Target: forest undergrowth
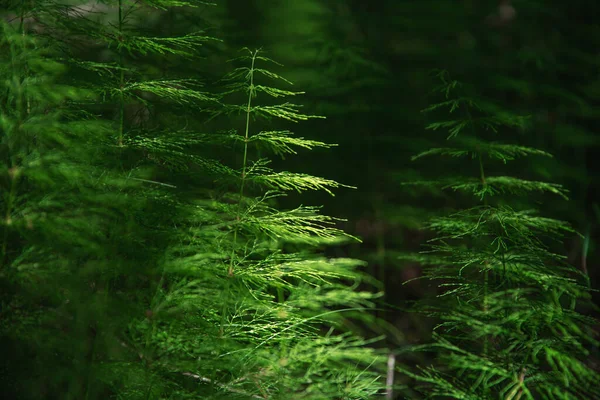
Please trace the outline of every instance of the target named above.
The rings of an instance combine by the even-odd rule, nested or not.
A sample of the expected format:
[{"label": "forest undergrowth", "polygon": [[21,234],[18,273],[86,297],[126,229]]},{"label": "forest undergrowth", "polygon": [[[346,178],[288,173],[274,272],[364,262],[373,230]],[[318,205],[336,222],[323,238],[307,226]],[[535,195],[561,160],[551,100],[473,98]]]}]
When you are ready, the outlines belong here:
[{"label": "forest undergrowth", "polygon": [[[3,200],[3,334],[13,345],[3,364],[3,380],[10,398],[174,398],[369,398],[382,390],[383,357],[365,339],[350,332],[349,319],[370,319],[368,312],[377,296],[377,283],[360,271],[363,261],[319,255],[325,246],[356,239],[335,227],[336,219],[319,213],[319,207],[301,206],[287,210],[277,208],[277,199],[289,192],[323,190],[328,193],[343,186],[329,179],[270,169],[267,154],[292,155],[298,150],[332,146],[323,142],[295,136],[276,120],[292,123],[317,117],[300,113],[298,105],[276,100],[301,94],[269,85],[268,80],[292,84],[267,66],[274,63],[257,51],[247,51],[233,62],[233,70],[211,91],[201,80],[156,68],[179,57],[197,62],[196,50],[215,39],[198,31],[175,37],[147,37],[134,22],[150,9],[204,6],[204,2],[113,2],[110,24],[99,24],[80,9],[55,3],[16,3],[17,22],[3,27],[3,70],[8,74],[3,97],[3,137],[6,182]],[[206,133],[207,123],[225,118],[231,129]],[[101,57],[83,54],[78,42],[96,48]],[[40,35],[26,29],[25,19],[35,19]],[[52,150],[40,150],[47,136],[52,136]],[[52,83],[42,67],[58,70]],[[67,127],[75,130],[79,137],[67,137]],[[39,45],[49,52],[43,56],[34,51]],[[374,290],[356,290],[360,284]],[[102,134],[93,134],[96,125]]]},{"label": "forest undergrowth", "polygon": [[[215,33],[229,26],[209,11],[224,5],[198,0],[0,0],[0,315],[0,391],[6,399],[274,399],[452,398],[457,399],[600,399],[597,338],[588,272],[572,267],[563,253],[563,240],[579,235],[568,223],[541,215],[529,206],[548,194],[566,201],[568,192],[560,185],[536,180],[526,161],[530,157],[552,157],[544,150],[513,143],[532,129],[530,120],[479,94],[478,89],[439,72],[438,100],[425,110],[429,130],[447,132],[448,145],[428,149],[412,158],[420,163],[432,160],[420,175],[432,177],[403,185],[400,189],[432,196],[451,191],[453,212],[445,216],[446,206],[421,230],[434,236],[423,253],[396,257],[404,248],[388,248],[382,231],[377,231],[377,251],[364,251],[370,263],[347,254],[361,246],[361,238],[346,231],[343,218],[329,216],[324,207],[304,205],[310,199],[362,190],[312,173],[362,169],[363,161],[353,155],[351,168],[341,165],[327,169],[325,162],[338,147],[317,134],[326,117],[303,109],[299,101],[305,93],[294,88],[275,52],[251,48],[235,49]],[[300,2],[287,15],[307,9],[320,18],[318,27],[329,40],[311,39],[309,45],[325,46],[318,63],[335,66],[323,72],[316,67],[304,80],[326,79],[321,91],[355,96],[344,80],[355,80],[355,88],[383,87],[393,75],[358,47],[337,51],[336,35],[351,33],[351,18],[335,29],[326,24],[330,7],[310,1]],[[384,298],[385,270],[372,277],[373,263],[401,265],[407,261],[424,266],[421,278],[432,282],[437,298],[422,298],[414,309],[437,323],[430,344],[406,346],[404,333],[381,318],[392,305]],[[346,109],[330,99],[320,105],[338,121],[352,113],[392,113],[372,93]],[[363,201],[381,212],[384,188],[391,180],[372,176],[372,187]],[[396,216],[415,227],[425,213]],[[284,3],[272,7],[266,17],[278,19]],[[336,0],[336,7],[348,12],[349,4]],[[272,47],[302,59],[285,46]],[[370,174],[378,162],[365,160]],[[329,139],[344,136],[342,131],[329,133]]]}]

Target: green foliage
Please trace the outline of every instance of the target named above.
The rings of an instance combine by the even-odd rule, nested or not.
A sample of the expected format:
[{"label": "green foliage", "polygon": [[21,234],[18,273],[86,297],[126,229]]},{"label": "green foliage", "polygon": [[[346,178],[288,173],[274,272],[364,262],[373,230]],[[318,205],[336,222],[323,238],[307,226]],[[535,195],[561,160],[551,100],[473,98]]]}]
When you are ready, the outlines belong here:
[{"label": "green foliage", "polygon": [[496,159],[505,162],[514,160],[518,157],[522,157],[530,155],[541,155],[551,157],[551,154],[541,150],[518,145],[495,143],[490,143],[478,140],[474,138],[465,139],[461,137],[459,142],[461,146],[460,148],[433,148],[418,154],[412,157],[413,161],[426,156],[435,155],[448,155],[452,157],[461,157],[470,156],[475,159],[479,154],[484,155],[491,159]]},{"label": "green foliage", "polygon": [[540,155],[549,156],[546,152],[531,148],[488,141],[485,128],[492,128],[487,134],[505,135],[509,128],[523,126],[521,117],[511,121],[506,112],[488,115],[489,106],[483,106],[457,82],[442,74],[444,102],[427,108],[426,112],[439,111],[445,108],[463,113],[464,119],[428,124],[429,129],[448,129],[457,146],[446,148],[436,148],[419,154],[415,159],[431,155],[470,156],[475,159],[472,170],[477,171],[478,178],[452,178],[444,181],[443,188],[475,194],[483,204],[431,220],[427,227],[438,235],[427,244],[430,250],[420,255],[402,257],[429,265],[422,278],[438,281],[440,301],[424,301],[417,309],[441,320],[434,331],[432,344],[414,346],[411,350],[432,352],[437,356],[434,365],[417,371],[401,370],[421,384],[419,391],[427,398],[483,399],[495,398],[512,399],[578,399],[599,398],[598,383],[600,375],[587,363],[591,347],[598,344],[592,330],[595,320],[578,312],[590,301],[589,282],[586,275],[567,264],[564,257],[554,250],[567,234],[574,234],[573,230],[565,222],[538,216],[533,210],[516,210],[509,206],[511,197],[535,191],[554,193],[565,197],[565,191],[558,185],[506,176],[490,176],[486,173],[496,167],[487,160],[513,161],[516,156]]},{"label": "green foliage", "polygon": [[[248,54],[233,61],[247,63],[251,67],[239,67],[226,76],[224,97],[240,93],[248,97],[242,105],[226,105],[213,112],[212,118],[240,113],[245,122],[240,133],[225,131],[222,143],[234,141],[243,143],[241,165],[223,167],[234,172],[235,178],[215,176],[221,187],[199,204],[197,200],[181,210],[187,214],[178,224],[178,244],[170,249],[164,260],[164,278],[173,283],[170,289],[158,292],[153,302],[153,329],[161,331],[163,336],[153,336],[149,343],[156,348],[164,346],[161,337],[177,338],[183,348],[163,362],[164,371],[176,372],[203,382],[213,382],[213,389],[200,390],[204,397],[220,398],[237,395],[260,398],[283,398],[292,395],[298,398],[369,398],[383,388],[378,373],[381,357],[367,348],[365,340],[345,333],[346,313],[370,309],[377,295],[352,289],[360,283],[370,281],[357,269],[363,262],[347,259],[326,259],[310,249],[350,237],[333,225],[336,219],[318,214],[318,207],[301,206],[290,210],[280,210],[273,202],[285,192],[321,189],[327,191],[340,185],[332,181],[303,174],[275,172],[267,168],[264,157],[252,162],[255,144],[279,152],[293,153],[291,146],[310,148],[329,144],[292,137],[289,131],[254,131],[252,117],[264,117],[295,121],[314,117],[297,113],[297,106],[288,104],[264,106],[256,103],[257,93],[263,93],[274,98],[298,93],[256,84],[260,77],[282,80],[279,76],[264,69],[255,70],[255,63],[271,61],[257,52],[246,50]],[[201,346],[188,347],[182,336],[193,329],[204,333]],[[322,328],[330,326],[325,336],[319,333]],[[174,321],[173,314],[182,316]],[[216,137],[211,143],[220,143]]]},{"label": "green foliage", "polygon": [[[120,398],[124,399],[323,398],[368,399],[382,391],[383,356],[371,346],[381,338],[367,340],[352,333],[353,319],[375,322],[369,313],[380,294],[372,291],[380,285],[362,272],[364,262],[348,258],[330,258],[321,253],[326,246],[356,240],[338,227],[339,219],[320,214],[320,207],[303,205],[284,210],[277,203],[289,193],[319,190],[329,194],[346,185],[310,174],[273,170],[264,154],[292,155],[300,151],[334,146],[317,140],[304,139],[274,125],[322,118],[300,112],[300,106],[290,102],[276,103],[278,99],[302,94],[268,85],[268,80],[291,83],[262,65],[272,61],[255,50],[233,61],[240,65],[225,77],[223,93],[211,95],[197,76],[154,67],[155,63],[196,57],[200,45],[217,40],[200,32],[170,37],[142,35],[138,20],[147,9],[176,11],[177,7],[202,5],[206,2],[156,1],[133,2],[105,1],[107,15],[94,21],[85,8],[48,2],[10,4],[20,20],[33,17],[44,34],[36,49],[27,24],[19,23],[19,33],[7,26],[2,37],[1,151],[3,238],[1,266],[2,338],[12,349],[2,364],[9,397],[79,399]],[[237,125],[237,114],[241,114],[243,129],[204,133],[205,123],[224,115],[230,128]],[[227,97],[244,97],[238,105],[229,102]],[[266,129],[255,129],[261,119]]]},{"label": "green foliage", "polygon": [[[67,66],[52,59],[57,57],[51,41],[38,40],[2,22],[0,34],[0,106],[0,183],[1,241],[0,258],[1,312],[0,333],[3,342],[2,383],[4,395],[10,398],[51,398],[60,392],[62,398],[81,398],[92,384],[90,360],[105,349],[101,338],[111,337],[121,317],[113,311],[126,308],[123,298],[106,296],[107,286],[118,268],[127,269],[116,259],[110,260],[109,253],[120,252],[114,238],[127,236],[126,225],[112,227],[110,222],[122,218],[139,204],[120,195],[136,186],[102,166],[107,157],[100,152],[111,132],[108,124],[93,119],[89,114],[71,107],[73,103],[94,100],[93,92],[65,84],[61,80]],[[99,334],[98,323],[105,327]]]}]

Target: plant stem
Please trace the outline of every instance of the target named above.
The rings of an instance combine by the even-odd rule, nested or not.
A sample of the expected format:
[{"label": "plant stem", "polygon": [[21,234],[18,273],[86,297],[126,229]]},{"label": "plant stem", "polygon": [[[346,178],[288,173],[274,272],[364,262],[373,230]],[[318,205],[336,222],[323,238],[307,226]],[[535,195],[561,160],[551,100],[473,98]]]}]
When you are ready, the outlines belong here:
[{"label": "plant stem", "polygon": [[[484,279],[483,288],[484,292],[483,303],[483,308],[484,314],[487,314],[489,306],[489,271],[487,268],[488,261],[486,260],[483,265],[487,267],[484,272]],[[480,180],[485,188],[486,182],[484,170],[482,158],[482,154],[480,152],[479,157]],[[484,337],[483,350],[483,356],[487,358],[488,352],[488,347],[489,345],[487,337]],[[487,204],[487,199],[484,198],[484,204]]]},{"label": "plant stem", "polygon": [[482,157],[481,153],[480,155],[479,153],[479,162],[480,174],[480,178],[482,185],[486,186],[486,180],[484,172]]},{"label": "plant stem", "polygon": [[[255,50],[252,55],[251,67],[249,73],[250,80],[248,98],[246,110],[246,120],[244,138],[244,146],[242,166],[242,173],[237,207],[235,224],[233,240],[233,244],[230,257],[230,262],[227,274],[229,277],[233,277],[234,273],[234,264],[236,253],[237,242],[241,211],[245,185],[247,168],[248,145],[249,133],[250,115],[252,102],[252,98],[254,94],[253,76],[255,61],[259,50]],[[225,314],[227,303],[223,302],[220,331],[221,335],[223,334],[223,328],[225,320]],[[230,281],[229,279],[227,282],[227,290],[229,289]]]},{"label": "plant stem", "polygon": [[[252,59],[250,71],[249,70],[250,81],[248,98],[246,110],[246,119],[244,139],[244,148],[242,166],[242,173],[236,217],[236,223],[240,223],[240,218],[242,202],[244,191],[246,178],[247,166],[248,143],[249,135],[250,113],[251,110],[252,98],[254,94],[253,76],[255,61],[258,51],[257,49],[252,55]],[[228,272],[229,277],[233,275],[233,268],[236,244],[237,242],[238,226],[236,225],[234,232],[234,236],[232,252],[230,259],[230,264]]]},{"label": "plant stem", "polygon": [[[485,271],[484,269],[483,286],[483,304],[482,306],[484,314],[487,314],[489,307],[489,271],[487,268],[488,263],[487,259],[484,263]],[[483,154],[480,152],[478,152],[478,157],[480,180],[483,188],[485,189],[486,184],[486,179],[483,162]],[[488,354],[489,349],[489,345],[488,338],[484,336],[483,341],[483,357],[486,358]],[[472,116],[468,108],[466,111],[470,124],[472,130],[475,135],[475,129],[473,125],[473,121]],[[484,205],[487,205],[487,199],[484,191],[484,195],[483,199]]]}]

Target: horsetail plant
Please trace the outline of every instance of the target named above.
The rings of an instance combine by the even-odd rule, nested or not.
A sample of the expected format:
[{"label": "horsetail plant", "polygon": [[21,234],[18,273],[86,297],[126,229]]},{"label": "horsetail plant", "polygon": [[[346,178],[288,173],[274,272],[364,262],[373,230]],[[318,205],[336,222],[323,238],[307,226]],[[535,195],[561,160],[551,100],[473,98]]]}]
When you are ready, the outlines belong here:
[{"label": "horsetail plant", "polygon": [[[413,351],[434,352],[434,364],[419,371],[400,368],[418,383],[417,391],[427,398],[481,399],[556,399],[567,400],[600,398],[600,375],[589,365],[590,349],[597,344],[592,327],[596,320],[579,313],[591,301],[589,282],[584,274],[566,263],[565,258],[554,251],[564,235],[575,233],[565,222],[539,216],[534,210],[513,208],[510,204],[513,196],[533,196],[535,192],[547,192],[566,198],[566,191],[559,185],[494,174],[499,160],[503,165],[525,156],[551,156],[546,152],[533,148],[490,140],[489,135],[508,136],[510,128],[525,126],[526,119],[511,114],[482,99],[470,96],[464,85],[442,72],[439,76],[442,82],[439,90],[446,98],[424,110],[429,113],[448,109],[456,117],[429,124],[428,130],[448,130],[448,138],[456,145],[431,149],[415,156],[414,160],[432,156],[449,156],[460,160],[471,159],[477,178],[458,177],[414,183],[420,185],[434,185],[476,197],[480,204],[449,215],[433,218],[426,227],[437,235],[428,244],[429,250],[406,258],[419,261],[426,267],[423,278],[439,282],[440,301],[426,300],[416,309],[440,320],[433,333],[433,343],[412,347]],[[454,165],[459,171],[468,169]]]},{"label": "horsetail plant", "polygon": [[[223,106],[211,117],[242,115],[242,130],[205,134],[206,142],[216,146],[241,144],[238,167],[222,165],[222,175],[215,175],[216,188],[203,192],[207,197],[194,199],[178,247],[174,247],[165,260],[167,269],[190,278],[185,285],[180,279],[177,291],[165,293],[155,310],[193,306],[199,320],[188,328],[204,333],[189,343],[181,343],[193,357],[183,374],[202,383],[214,383],[201,391],[203,398],[283,398],[314,399],[331,398],[368,399],[385,387],[380,375],[385,359],[367,346],[369,342],[350,333],[345,326],[345,313],[362,314],[370,309],[377,294],[355,290],[359,282],[372,283],[357,269],[363,262],[349,259],[329,259],[317,255],[311,249],[350,237],[332,225],[336,219],[318,214],[318,207],[301,206],[290,210],[279,210],[275,203],[285,192],[318,189],[328,191],[341,185],[333,181],[300,173],[276,172],[269,168],[267,159],[254,157],[258,150],[270,150],[276,154],[294,154],[298,148],[330,147],[319,141],[295,137],[287,130],[256,130],[252,121],[264,117],[294,122],[315,117],[300,113],[296,105],[289,103],[264,105],[257,103],[259,93],[276,98],[301,94],[263,84],[265,78],[287,82],[284,78],[258,64],[272,61],[258,52],[245,49],[248,54],[232,61],[247,63],[236,68],[224,78],[225,90],[221,95]],[[226,104],[225,98],[238,95],[246,96],[241,104]],[[175,338],[175,326],[172,321],[165,336]]]},{"label": "horsetail plant", "polygon": [[[319,207],[302,206],[281,211],[277,203],[286,193],[320,189],[331,194],[343,184],[301,173],[277,172],[259,154],[291,155],[302,149],[331,146],[323,142],[296,137],[286,130],[256,131],[254,119],[296,122],[317,117],[302,114],[295,104],[255,104],[259,94],[276,99],[301,94],[263,84],[262,79],[287,80],[255,63],[271,62],[255,51],[235,61],[248,63],[227,75],[225,93],[214,96],[200,90],[200,80],[179,75],[173,78],[153,66],[164,57],[192,59],[203,43],[213,39],[198,32],[178,37],[154,37],[138,34],[134,17],[146,10],[199,6],[206,2],[170,0],[135,2],[117,0],[105,3],[114,21],[105,25],[86,16],[84,8],[53,3],[15,3],[22,20],[33,17],[58,52],[51,56],[70,70],[62,79],[86,94],[78,97],[67,89],[61,107],[84,120],[71,125],[77,134],[68,152],[51,151],[39,156],[59,163],[75,156],[78,166],[59,168],[59,179],[46,179],[36,190],[25,192],[6,191],[1,204],[7,216],[4,226],[3,269],[10,272],[34,271],[43,262],[45,275],[34,276],[31,292],[43,277],[49,287],[44,293],[46,317],[36,322],[44,335],[21,338],[16,325],[3,326],[17,349],[27,348],[29,340],[52,343],[30,359],[33,366],[13,373],[17,394],[30,381],[25,371],[51,369],[55,374],[41,374],[28,390],[27,398],[91,399],[113,397],[128,399],[340,398],[367,399],[382,390],[385,358],[369,347],[369,341],[350,333],[348,318],[366,316],[378,294],[357,289],[360,284],[376,284],[361,272],[362,261],[318,256],[316,249],[353,238],[334,226],[338,219],[319,214]],[[203,110],[228,116],[227,125],[235,121],[237,112],[243,114],[243,135],[235,131],[204,133]],[[8,88],[2,105],[16,104],[19,112],[47,112],[35,99],[41,92],[30,92],[27,100],[20,85]],[[38,297],[27,294],[25,299],[4,295],[2,315],[22,315],[24,300],[34,312]],[[30,138],[11,133],[21,127],[3,108],[3,140]],[[96,58],[86,60],[77,48],[80,41],[96,51]],[[25,229],[16,234],[13,223],[22,210]],[[224,104],[225,96],[246,96],[240,105]],[[4,60],[9,74],[21,74],[18,63]],[[59,127],[36,136],[38,141],[63,130]],[[47,163],[34,170],[40,173],[55,171]],[[8,165],[6,175],[15,177],[20,170]],[[52,138],[66,147],[67,142],[59,134]],[[17,350],[10,360],[24,359]],[[46,207],[37,220],[36,207]],[[59,92],[44,86],[46,95]],[[14,285],[12,274],[3,286]],[[230,151],[241,144],[241,154]],[[31,223],[36,234],[27,234]]]}]

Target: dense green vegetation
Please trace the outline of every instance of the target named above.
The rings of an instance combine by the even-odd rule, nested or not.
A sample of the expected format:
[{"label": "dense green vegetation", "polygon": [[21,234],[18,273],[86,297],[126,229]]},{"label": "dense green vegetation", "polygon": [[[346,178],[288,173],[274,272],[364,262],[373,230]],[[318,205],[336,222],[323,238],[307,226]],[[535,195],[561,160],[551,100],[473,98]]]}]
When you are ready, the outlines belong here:
[{"label": "dense green vegetation", "polygon": [[484,1],[214,0],[0,0],[0,391],[6,399],[390,399],[600,399],[597,244],[600,221],[598,106],[597,1],[488,0]]},{"label": "dense green vegetation", "polygon": [[516,196],[532,196],[537,192],[552,194],[567,198],[561,185],[504,175],[494,163],[506,164],[522,157],[552,155],[539,149],[491,140],[501,135],[504,130],[512,128],[523,129],[527,124],[524,118],[499,109],[492,103],[472,95],[466,86],[443,73],[439,74],[442,83],[437,90],[445,95],[443,101],[426,108],[427,113],[448,109],[452,117],[429,123],[427,130],[448,130],[447,139],[455,146],[432,148],[414,156],[413,161],[438,155],[467,161],[480,176],[458,176],[412,183],[419,186],[432,186],[476,197],[480,204],[448,215],[432,218],[425,227],[438,235],[429,241],[429,250],[420,255],[405,257],[429,266],[421,277],[438,282],[440,302],[423,299],[419,310],[441,321],[434,331],[434,343],[416,346],[411,350],[430,351],[437,355],[436,366],[428,367],[420,376],[404,369],[406,374],[427,385],[417,387],[427,398],[444,397],[467,399],[493,398],[560,399],[600,398],[599,375],[589,364],[589,345],[599,345],[593,334],[594,320],[578,312],[582,303],[590,305],[589,277],[564,261],[566,257],[554,252],[552,242],[560,242],[566,234],[574,234],[573,228],[562,221],[538,215],[537,210],[512,208],[510,200]]}]

